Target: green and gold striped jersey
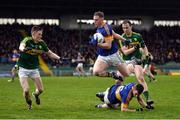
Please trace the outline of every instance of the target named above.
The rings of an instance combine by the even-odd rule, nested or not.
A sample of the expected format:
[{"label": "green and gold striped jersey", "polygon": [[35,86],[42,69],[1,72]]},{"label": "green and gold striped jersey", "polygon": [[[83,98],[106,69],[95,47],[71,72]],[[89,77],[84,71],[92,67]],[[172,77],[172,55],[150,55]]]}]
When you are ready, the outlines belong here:
[{"label": "green and gold striped jersey", "polygon": [[[130,40],[130,43],[128,47],[127,45],[128,49],[133,47],[137,45],[137,44],[141,45],[139,46],[143,48],[145,47],[145,44],[142,37],[139,33],[133,32],[132,32],[131,36],[127,36],[126,34],[122,34],[122,38],[123,36],[126,40]],[[126,60],[132,60],[133,57],[134,59],[134,57],[138,59],[141,59],[142,55],[139,49],[136,50],[130,54],[128,55],[124,55],[123,53],[123,59]]]},{"label": "green and gold striped jersey", "polygon": [[25,38],[20,42],[25,44],[25,48],[27,48],[28,47],[33,49],[25,52],[21,52],[20,55],[20,57],[18,61],[18,65],[21,67],[28,69],[37,69],[39,67],[39,63],[38,56],[44,52],[48,52],[49,50],[49,49],[44,41],[42,40],[36,43],[34,41],[32,38],[33,37],[27,37]]}]

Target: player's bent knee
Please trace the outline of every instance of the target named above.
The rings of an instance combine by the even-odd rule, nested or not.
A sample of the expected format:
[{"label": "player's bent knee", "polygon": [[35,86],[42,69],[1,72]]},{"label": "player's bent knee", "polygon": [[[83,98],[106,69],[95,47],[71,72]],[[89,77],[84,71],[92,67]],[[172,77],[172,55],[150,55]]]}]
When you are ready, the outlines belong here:
[{"label": "player's bent knee", "polygon": [[97,71],[93,71],[93,75],[95,76],[99,76],[99,72]]}]

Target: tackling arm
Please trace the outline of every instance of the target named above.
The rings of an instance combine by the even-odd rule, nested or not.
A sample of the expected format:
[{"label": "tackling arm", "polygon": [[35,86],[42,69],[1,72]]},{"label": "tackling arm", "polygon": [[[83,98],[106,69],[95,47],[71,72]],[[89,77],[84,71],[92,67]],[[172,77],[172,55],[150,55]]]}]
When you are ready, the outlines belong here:
[{"label": "tackling arm", "polygon": [[46,54],[47,54],[49,58],[54,59],[55,59],[59,60],[60,58],[61,57],[51,51],[50,49]]},{"label": "tackling arm", "polygon": [[122,36],[118,34],[113,31],[113,36],[114,38],[122,41],[123,43],[126,39],[122,37]]},{"label": "tackling arm", "polygon": [[122,48],[121,49],[124,55],[128,55],[135,51],[136,49],[133,47],[129,49],[128,48],[127,46],[122,46]]},{"label": "tackling arm", "polygon": [[145,101],[139,96],[137,98],[138,103],[143,107],[146,107],[147,105]]},{"label": "tackling arm", "polygon": [[128,105],[123,103],[121,103],[121,111],[124,112],[136,112],[136,109],[128,109]]}]

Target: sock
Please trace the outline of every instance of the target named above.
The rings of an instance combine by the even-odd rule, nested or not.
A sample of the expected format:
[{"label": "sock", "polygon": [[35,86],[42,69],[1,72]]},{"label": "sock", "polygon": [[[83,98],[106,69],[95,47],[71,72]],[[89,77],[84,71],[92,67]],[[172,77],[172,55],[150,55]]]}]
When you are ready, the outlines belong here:
[{"label": "sock", "polygon": [[144,92],[143,93],[143,94],[146,99],[147,102],[150,98],[149,93],[150,92],[146,91]]},{"label": "sock", "polygon": [[106,72],[107,77],[112,77],[112,73],[108,72]]}]

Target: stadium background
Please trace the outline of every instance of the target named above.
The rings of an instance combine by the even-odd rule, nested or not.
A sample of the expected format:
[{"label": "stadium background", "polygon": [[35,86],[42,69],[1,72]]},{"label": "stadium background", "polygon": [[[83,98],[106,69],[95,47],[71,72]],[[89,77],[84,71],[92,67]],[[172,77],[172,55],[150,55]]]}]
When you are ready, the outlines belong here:
[{"label": "stadium background", "polygon": [[[0,45],[0,55],[1,73],[2,73],[8,76],[8,72],[11,66],[9,66],[11,55],[13,49],[17,49],[20,42],[25,36],[29,35],[32,24],[41,24],[44,29],[44,33],[43,37],[44,39],[52,50],[64,58],[63,64],[61,66],[58,72],[56,68],[56,75],[62,74],[65,69],[71,70],[75,65],[71,61],[77,57],[77,53],[78,51],[82,53],[86,60],[86,67],[88,67],[90,63],[90,59],[95,60],[96,56],[94,47],[88,45],[89,37],[91,35],[95,32],[94,26],[92,24],[92,16],[93,12],[99,10],[104,11],[106,20],[113,25],[115,31],[121,34],[122,32],[120,25],[123,19],[128,19],[132,20],[135,25],[134,30],[141,33],[149,50],[154,56],[154,60],[153,61],[160,70],[166,73],[175,69],[177,72],[180,67],[177,63],[180,62],[179,46],[180,42],[179,36],[180,34],[180,28],[179,30],[180,23],[178,14],[180,10],[179,6],[180,2],[176,0],[168,1],[159,0],[157,1],[130,0],[126,1],[113,1],[103,0],[95,1],[93,0],[86,2],[82,0],[75,1],[55,0],[47,0],[29,1],[31,0],[23,1],[19,0],[17,1],[13,0],[9,3],[8,1],[1,1],[0,6],[0,15],[1,19],[0,32],[0,36],[1,40]],[[44,56],[44,60],[51,66],[49,67],[55,66],[59,68],[59,66],[54,65]],[[73,71],[69,71],[71,72],[67,74],[72,74]],[[47,22],[48,21],[54,21],[56,22]]]},{"label": "stadium background", "polygon": [[[97,111],[91,108],[82,109],[79,114],[73,113],[64,107],[59,110],[63,113],[64,109],[67,113],[58,115],[58,113],[52,115],[40,110],[40,109],[45,110],[42,108],[34,107],[40,111],[41,115],[37,116],[34,112],[31,117],[25,112],[23,117],[20,109],[25,108],[20,105],[24,102],[22,100],[16,104],[10,104],[16,100],[6,96],[10,93],[13,95],[12,96],[21,98],[19,94],[21,90],[18,81],[13,85],[9,85],[10,89],[6,87],[8,83],[6,78],[3,76],[10,76],[10,71],[13,65],[11,58],[13,49],[18,49],[19,44],[23,37],[30,35],[30,31],[32,24],[40,24],[44,29],[44,33],[43,38],[46,42],[51,50],[64,58],[62,64],[58,65],[50,61],[46,56],[42,56],[44,60],[48,65],[55,75],[73,75],[76,63],[71,63],[72,59],[76,59],[79,50],[85,57],[86,61],[85,66],[87,72],[90,65],[90,59],[94,60],[96,59],[95,48],[89,45],[89,36],[96,32],[92,22],[92,16],[94,12],[99,10],[105,12],[105,19],[113,26],[115,31],[121,33],[120,23],[125,19],[129,19],[133,21],[134,25],[134,30],[141,33],[148,48],[154,57],[153,63],[155,64],[159,75],[179,74],[180,70],[180,15],[179,17],[180,9],[180,0],[174,0],[169,1],[159,0],[152,0],[148,1],[140,0],[132,0],[120,1],[116,0],[112,1],[108,0],[91,0],[87,1],[81,0],[38,0],[34,1],[30,0],[22,1],[24,0],[12,0],[10,1],[0,1],[0,74],[2,82],[0,81],[2,89],[8,92],[1,92],[1,111],[0,118],[78,118],[117,118],[115,117],[108,117],[109,111],[102,112],[101,110]],[[178,114],[179,110],[177,105],[179,100],[178,96],[173,99],[168,99],[165,93],[167,92],[175,96],[174,91],[178,93],[179,76],[171,77],[173,76],[165,76],[161,77],[157,77],[160,81],[154,85],[150,84],[150,90],[154,91],[152,95],[156,101],[161,101],[162,103],[158,106],[156,113],[152,111],[153,117],[147,113],[141,117],[141,115],[136,115],[135,118],[180,118]],[[70,84],[78,84],[84,91],[82,92],[97,92],[97,90],[103,90],[95,83],[97,82],[101,84],[103,88],[107,87],[107,84],[112,84],[108,79],[94,81],[94,78],[62,78],[63,81],[55,81],[59,78],[49,78],[45,78],[44,84],[45,83],[47,89],[47,94],[43,96],[44,100],[46,97],[46,103],[45,107],[49,106],[49,109],[53,111],[59,104],[56,106],[50,106],[51,102],[47,96],[48,92],[54,95],[54,91],[58,90],[50,88],[61,88],[66,87]],[[81,106],[76,100],[76,96],[72,95],[77,103],[78,104],[67,104],[72,106],[73,110],[80,109],[76,106]],[[94,95],[89,95],[87,100],[88,104],[92,104],[91,99]],[[70,102],[68,98],[59,97],[58,99]],[[124,113],[121,118],[133,118]],[[166,105],[173,101],[174,103],[172,108]],[[157,95],[155,92],[159,92],[160,85],[163,91]],[[19,104],[20,108],[15,112],[13,107],[18,107]],[[166,91],[167,87],[173,90],[170,92]],[[11,89],[19,91],[16,93],[12,93]],[[115,113],[109,115],[115,116],[119,111],[115,111]],[[90,115],[89,110],[96,111]],[[87,88],[92,84],[95,88]],[[84,108],[86,104],[82,101],[81,102]],[[164,103],[160,99],[167,99]],[[89,86],[85,83],[89,80]],[[84,110],[89,116],[85,116]],[[58,84],[65,86],[58,87]],[[81,91],[76,92],[81,95]],[[11,115],[7,114],[9,112],[13,113]],[[97,116],[95,112],[100,112]],[[6,97],[10,100],[6,101]],[[6,108],[3,106],[7,106],[11,106]],[[76,90],[78,88],[72,87]],[[171,114],[168,112],[174,112]],[[71,114],[73,116],[67,116]],[[105,117],[101,117],[104,115],[105,113]]]}]

